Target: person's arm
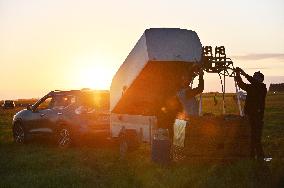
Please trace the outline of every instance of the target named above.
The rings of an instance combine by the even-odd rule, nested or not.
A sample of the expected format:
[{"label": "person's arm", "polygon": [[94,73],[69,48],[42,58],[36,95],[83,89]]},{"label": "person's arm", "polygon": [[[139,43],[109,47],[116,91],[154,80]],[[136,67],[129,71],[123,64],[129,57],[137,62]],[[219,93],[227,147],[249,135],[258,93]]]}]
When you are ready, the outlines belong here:
[{"label": "person's arm", "polygon": [[189,89],[187,93],[187,97],[190,98],[195,96],[200,93],[202,93],[204,89],[204,84],[203,73],[204,72],[200,73],[199,78],[199,82],[198,87],[191,89]]},{"label": "person's arm", "polygon": [[253,77],[249,75],[241,69],[239,68],[238,67],[240,74],[244,75],[242,76],[246,76],[245,77],[249,82],[253,84],[258,82],[253,78]]},{"label": "person's arm", "polygon": [[253,84],[258,82],[253,78],[253,77],[249,75],[244,72],[244,75],[247,80],[251,83]]},{"label": "person's arm", "polygon": [[235,79],[239,87],[244,90],[247,91],[248,87],[249,86],[245,83],[243,81],[240,75],[240,71],[241,73],[242,71],[243,70],[237,67],[236,71],[236,75]]}]

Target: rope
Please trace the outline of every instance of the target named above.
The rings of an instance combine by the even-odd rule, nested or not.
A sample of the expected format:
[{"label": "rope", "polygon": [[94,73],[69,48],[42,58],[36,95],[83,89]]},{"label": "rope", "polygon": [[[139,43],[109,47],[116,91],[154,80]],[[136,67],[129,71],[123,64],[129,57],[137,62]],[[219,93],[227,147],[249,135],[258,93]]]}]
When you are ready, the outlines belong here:
[{"label": "rope", "polygon": [[222,105],[223,113],[224,115],[226,113],[225,108],[225,91],[221,76],[221,75],[222,74],[218,73],[220,80],[221,83],[223,96],[222,99],[223,107]]},{"label": "rope", "polygon": [[202,116],[202,93],[200,93],[199,106],[199,116]]},{"label": "rope", "polygon": [[[232,58],[227,58],[225,52],[225,48],[224,46],[216,47],[215,50],[215,57],[213,57],[212,51],[212,47],[210,46],[207,46],[203,47],[203,55],[205,58],[207,64],[209,64],[205,66],[205,71],[209,73],[218,73],[220,79],[222,90],[223,113],[224,114],[226,113],[225,96],[225,95],[226,79],[225,81],[226,76],[235,78],[236,75],[235,68],[231,59]],[[237,97],[237,101],[240,114],[240,116],[244,116],[240,100],[239,91],[240,90],[238,87],[236,80],[234,80],[235,82],[236,93]],[[220,54],[217,57],[216,54]],[[223,76],[223,80],[222,78],[221,76]],[[221,55],[222,57],[219,56]]]},{"label": "rope", "polygon": [[239,111],[240,116],[243,117],[244,115],[241,104],[240,99],[239,93],[240,89],[238,87],[236,80],[234,80],[235,84],[236,92],[237,100]]}]

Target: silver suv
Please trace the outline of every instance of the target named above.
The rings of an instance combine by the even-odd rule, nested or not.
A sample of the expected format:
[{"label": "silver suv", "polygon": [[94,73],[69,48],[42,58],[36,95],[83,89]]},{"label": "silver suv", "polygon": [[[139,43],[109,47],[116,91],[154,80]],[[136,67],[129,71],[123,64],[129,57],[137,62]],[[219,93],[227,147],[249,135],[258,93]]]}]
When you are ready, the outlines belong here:
[{"label": "silver suv", "polygon": [[32,105],[28,105],[26,109],[22,110],[15,115],[13,119],[13,134],[15,142],[20,143],[24,143],[33,136],[43,136],[52,137],[60,147],[66,147],[83,139],[92,137],[103,139],[109,137],[110,125],[109,100],[109,91],[101,90],[73,90],[69,91],[53,91],[49,93]]}]

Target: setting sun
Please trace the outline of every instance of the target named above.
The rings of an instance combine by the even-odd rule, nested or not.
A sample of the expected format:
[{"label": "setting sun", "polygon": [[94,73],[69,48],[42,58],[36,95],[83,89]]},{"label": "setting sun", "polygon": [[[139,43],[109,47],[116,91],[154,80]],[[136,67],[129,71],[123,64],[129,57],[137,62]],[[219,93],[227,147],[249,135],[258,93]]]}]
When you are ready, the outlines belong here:
[{"label": "setting sun", "polygon": [[82,88],[101,89],[109,89],[113,75],[114,75],[116,68],[117,67],[112,67],[110,66],[113,61],[113,60],[109,58],[105,58],[97,56],[86,56],[84,57],[80,57],[76,59],[75,60],[70,67],[70,69],[68,72],[68,76],[70,81],[69,85],[73,88],[77,88],[78,89]]},{"label": "setting sun", "polygon": [[108,89],[111,81],[112,75],[113,73],[106,67],[92,66],[88,68],[85,67],[75,71],[79,71],[78,72],[74,81],[75,87],[91,88],[96,89]]}]

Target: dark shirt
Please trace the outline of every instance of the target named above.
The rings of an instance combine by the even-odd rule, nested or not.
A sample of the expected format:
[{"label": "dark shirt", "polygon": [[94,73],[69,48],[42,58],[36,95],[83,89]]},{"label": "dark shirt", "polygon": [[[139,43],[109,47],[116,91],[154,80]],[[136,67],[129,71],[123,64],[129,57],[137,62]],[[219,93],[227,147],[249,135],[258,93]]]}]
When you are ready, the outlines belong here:
[{"label": "dark shirt", "polygon": [[266,85],[263,83],[256,80],[252,77],[246,74],[245,76],[246,78],[250,83],[251,84],[247,84],[243,82],[241,78],[239,72],[236,77],[236,81],[237,81],[239,87],[247,92],[247,96],[246,98],[245,105],[244,109],[245,115],[252,116],[256,116],[262,119],[264,115],[265,103],[265,99],[267,92]]}]

